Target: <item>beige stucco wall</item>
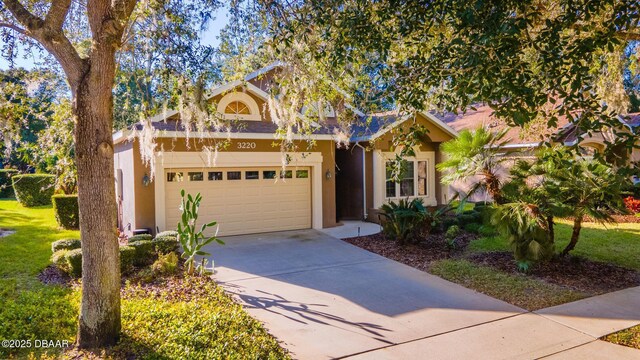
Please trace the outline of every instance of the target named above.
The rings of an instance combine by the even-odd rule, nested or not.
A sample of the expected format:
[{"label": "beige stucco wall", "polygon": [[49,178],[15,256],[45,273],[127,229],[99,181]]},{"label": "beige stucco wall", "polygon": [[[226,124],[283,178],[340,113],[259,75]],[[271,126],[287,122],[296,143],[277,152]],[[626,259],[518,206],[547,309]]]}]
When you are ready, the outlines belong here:
[{"label": "beige stucco wall", "polygon": [[[135,189],[135,203],[132,207],[135,215],[132,225],[138,228],[150,228],[155,230],[155,191],[153,182],[148,186],[144,186],[142,180],[143,176],[150,171],[142,162],[138,146],[137,139],[133,143],[132,158],[134,175],[125,182],[130,189]],[[320,140],[310,149],[306,141],[296,141],[297,152],[319,152],[323,155],[322,174],[322,193],[323,227],[331,227],[336,226],[335,185],[335,146],[333,141],[327,140]],[[253,140],[238,140],[234,139],[229,141],[228,146],[220,151],[225,152],[282,152],[276,140],[257,139]],[[221,140],[205,139],[190,139],[188,148],[184,138],[157,138],[158,147],[167,151],[177,151],[202,152],[205,146],[213,146],[216,142],[220,143]],[[251,141],[257,145],[252,149],[239,148],[238,143]],[[156,174],[157,178],[153,181],[164,181],[164,174]],[[331,172],[331,178],[327,180],[326,175],[327,170]]]}]

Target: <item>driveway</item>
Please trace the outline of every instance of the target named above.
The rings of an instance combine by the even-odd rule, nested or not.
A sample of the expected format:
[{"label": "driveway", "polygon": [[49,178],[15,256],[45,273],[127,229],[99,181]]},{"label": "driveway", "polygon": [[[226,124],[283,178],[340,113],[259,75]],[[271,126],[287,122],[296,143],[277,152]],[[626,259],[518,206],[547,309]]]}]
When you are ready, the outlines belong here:
[{"label": "driveway", "polygon": [[269,331],[279,339],[296,359],[317,359],[354,357],[371,358],[519,358],[528,359],[555,354],[595,341],[593,337],[540,315],[529,313],[522,309],[356,247],[318,231],[306,230],[242,236],[226,237],[226,246],[214,246],[209,249],[215,261],[216,272],[213,278],[229,292],[236,295],[251,315],[264,322]]}]

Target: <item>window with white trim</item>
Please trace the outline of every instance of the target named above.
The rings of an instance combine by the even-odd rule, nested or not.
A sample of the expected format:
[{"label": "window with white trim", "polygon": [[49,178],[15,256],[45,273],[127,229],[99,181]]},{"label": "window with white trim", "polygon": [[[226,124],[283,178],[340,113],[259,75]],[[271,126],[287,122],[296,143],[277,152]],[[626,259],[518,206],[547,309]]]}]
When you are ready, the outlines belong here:
[{"label": "window with white trim", "polygon": [[428,161],[424,160],[417,161],[411,160],[403,163],[401,173],[401,179],[397,181],[393,179],[392,170],[395,165],[393,161],[386,162],[385,193],[385,198],[396,198],[422,196],[428,196]]}]

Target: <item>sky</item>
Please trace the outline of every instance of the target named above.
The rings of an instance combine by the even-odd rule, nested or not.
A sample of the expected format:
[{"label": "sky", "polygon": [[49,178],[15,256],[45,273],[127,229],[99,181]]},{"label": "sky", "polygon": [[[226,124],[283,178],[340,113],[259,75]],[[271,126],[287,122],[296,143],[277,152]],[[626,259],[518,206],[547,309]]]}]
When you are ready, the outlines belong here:
[{"label": "sky", "polygon": [[[202,35],[202,42],[206,45],[217,46],[219,43],[219,37],[220,32],[227,24],[229,20],[228,8],[226,6],[218,10],[214,20],[209,24],[209,28]],[[24,52],[19,50],[18,55],[15,60],[15,67],[23,67],[27,69],[33,69],[38,59],[33,57],[24,59]],[[10,69],[10,63],[4,58],[0,57],[0,70]],[[0,48],[2,45],[1,40],[0,42]]]}]

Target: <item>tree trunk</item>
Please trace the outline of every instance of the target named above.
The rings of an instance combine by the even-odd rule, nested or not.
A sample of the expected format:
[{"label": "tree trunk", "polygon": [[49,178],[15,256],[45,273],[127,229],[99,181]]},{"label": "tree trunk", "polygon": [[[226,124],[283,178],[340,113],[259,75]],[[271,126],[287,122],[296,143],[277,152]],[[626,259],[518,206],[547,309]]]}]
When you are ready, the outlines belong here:
[{"label": "tree trunk", "polygon": [[119,247],[116,231],[116,208],[114,178],[112,129],[113,109],[112,89],[115,70],[115,58],[106,56],[94,58],[74,91],[74,114],[77,120],[75,134],[78,177],[78,187],[82,252],[82,298],[77,339],[78,346],[82,348],[93,348],[113,345],[118,341],[120,329],[120,272]]},{"label": "tree trunk", "polygon": [[548,240],[550,244],[554,244],[555,242],[554,225],[555,225],[554,221],[554,217],[552,215],[548,215],[546,218],[547,226],[547,230]]},{"label": "tree trunk", "polygon": [[570,242],[561,253],[562,256],[566,256],[570,251],[574,249],[579,239],[583,217],[582,216],[579,216],[575,217],[574,222],[571,239]]},{"label": "tree trunk", "polygon": [[500,181],[498,177],[489,170],[485,170],[484,174],[486,187],[488,192],[492,197],[496,204],[503,204],[506,202],[502,196],[500,185]]}]

